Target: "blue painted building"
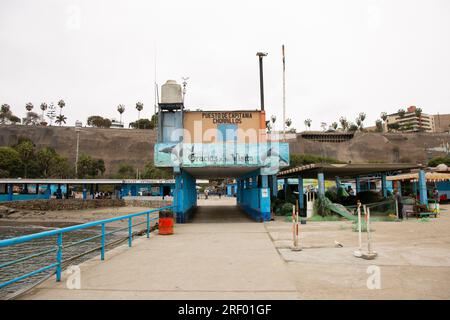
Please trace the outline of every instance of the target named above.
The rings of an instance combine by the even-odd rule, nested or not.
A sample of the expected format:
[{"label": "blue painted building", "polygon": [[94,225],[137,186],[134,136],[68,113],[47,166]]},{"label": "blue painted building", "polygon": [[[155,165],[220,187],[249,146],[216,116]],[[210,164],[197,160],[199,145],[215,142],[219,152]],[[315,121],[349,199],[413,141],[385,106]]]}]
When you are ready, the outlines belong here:
[{"label": "blue painted building", "polygon": [[172,196],[175,188],[175,180],[171,179],[143,179],[139,180],[133,179],[128,179],[124,180],[120,179],[0,179],[0,201],[34,200],[37,199],[49,199],[53,197],[60,198],[69,198],[74,190],[80,192],[83,200],[92,199],[94,194],[100,190],[102,185],[111,186],[114,191],[111,197],[120,198],[127,196]]},{"label": "blue painted building", "polygon": [[234,189],[230,185],[229,194],[236,194],[237,204],[254,219],[258,221],[270,220],[270,198],[277,190],[276,175],[281,168],[289,165],[289,149],[288,144],[275,140],[269,141],[266,130],[265,111],[255,110],[211,111],[193,111],[185,110],[181,93],[181,87],[173,81],[168,81],[161,89],[161,102],[158,109],[158,140],[154,150],[154,162],[156,167],[169,167],[173,169],[175,177],[174,204],[177,222],[182,223],[187,221],[197,205],[196,179],[211,179],[230,178],[235,179],[236,183]]}]

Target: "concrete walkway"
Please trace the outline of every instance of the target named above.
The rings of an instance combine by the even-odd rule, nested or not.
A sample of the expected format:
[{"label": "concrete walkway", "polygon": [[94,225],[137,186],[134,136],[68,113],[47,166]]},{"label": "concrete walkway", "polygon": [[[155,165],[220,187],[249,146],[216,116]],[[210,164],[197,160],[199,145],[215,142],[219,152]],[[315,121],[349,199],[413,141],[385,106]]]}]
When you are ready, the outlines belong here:
[{"label": "concrete walkway", "polygon": [[81,265],[81,290],[70,290],[66,288],[67,277],[64,272],[62,282],[57,283],[51,278],[21,299],[294,299],[298,298],[295,282],[290,279],[287,267],[277,252],[263,224],[253,222],[235,206],[222,206],[226,201],[231,204],[231,199],[220,201],[208,201],[209,206],[201,206],[191,223],[176,226],[174,235],[168,236],[153,235],[151,239],[141,238],[133,242],[133,248],[123,246],[107,252],[106,261],[102,262],[95,258]]}]

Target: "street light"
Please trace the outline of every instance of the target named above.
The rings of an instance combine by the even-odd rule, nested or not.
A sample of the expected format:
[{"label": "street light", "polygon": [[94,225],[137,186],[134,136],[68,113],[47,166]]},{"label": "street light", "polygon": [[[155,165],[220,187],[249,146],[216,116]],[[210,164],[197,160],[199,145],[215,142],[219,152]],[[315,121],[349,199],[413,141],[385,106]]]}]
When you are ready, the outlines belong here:
[{"label": "street light", "polygon": [[259,59],[259,63],[260,79],[260,93],[261,107],[261,111],[264,111],[264,95],[263,76],[263,57],[267,56],[269,54],[261,52],[257,52],[256,56],[257,55]]},{"label": "street light", "polygon": [[75,130],[77,134],[76,152],[75,170],[76,176],[78,176],[78,167],[79,149],[79,137],[82,125],[82,122],[78,120],[75,123]]}]

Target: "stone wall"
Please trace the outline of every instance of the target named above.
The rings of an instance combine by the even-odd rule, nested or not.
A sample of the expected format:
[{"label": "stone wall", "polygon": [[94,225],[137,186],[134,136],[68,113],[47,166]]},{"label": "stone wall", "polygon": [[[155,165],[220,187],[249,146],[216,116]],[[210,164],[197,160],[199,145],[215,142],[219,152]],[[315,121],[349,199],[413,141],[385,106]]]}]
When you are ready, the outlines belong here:
[{"label": "stone wall", "polygon": [[81,199],[52,199],[48,200],[36,200],[1,202],[3,208],[4,207],[21,210],[46,211],[75,210],[80,210],[98,208],[105,208],[129,206],[134,207],[142,207],[155,208],[172,205],[172,200],[144,200],[134,199],[130,200],[108,199],[83,200]]},{"label": "stone wall", "polygon": [[50,211],[69,210],[80,210],[87,209],[100,208],[121,207],[125,206],[125,201],[117,199],[105,199],[87,200],[83,201],[82,199],[51,199],[49,200],[40,200],[18,201],[3,202],[1,206],[22,210]]}]

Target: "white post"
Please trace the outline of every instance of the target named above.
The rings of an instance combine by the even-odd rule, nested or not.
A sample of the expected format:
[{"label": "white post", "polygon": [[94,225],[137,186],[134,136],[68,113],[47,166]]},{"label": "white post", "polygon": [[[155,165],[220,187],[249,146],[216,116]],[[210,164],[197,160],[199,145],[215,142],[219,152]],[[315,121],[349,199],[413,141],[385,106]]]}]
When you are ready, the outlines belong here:
[{"label": "white post", "polygon": [[370,210],[371,209],[367,208],[367,220],[366,224],[367,226],[368,244],[368,251],[369,255],[372,254],[371,236],[370,225]]},{"label": "white post", "polygon": [[399,219],[399,212],[398,201],[399,200],[395,199],[395,203],[396,215],[397,219]]},{"label": "white post", "polygon": [[296,240],[295,245],[297,248],[299,243],[298,239],[299,233],[298,235],[299,227],[299,203],[297,199],[296,214],[296,227],[295,234]]},{"label": "white post", "polygon": [[358,238],[359,250],[363,249],[362,248],[362,238],[361,221],[361,205],[362,204],[358,203],[357,214],[358,212]]},{"label": "white post", "polygon": [[292,215],[293,231],[293,244],[294,248],[297,247],[296,240],[296,228],[295,217],[296,215],[295,210],[295,206],[293,206],[292,209]]}]

